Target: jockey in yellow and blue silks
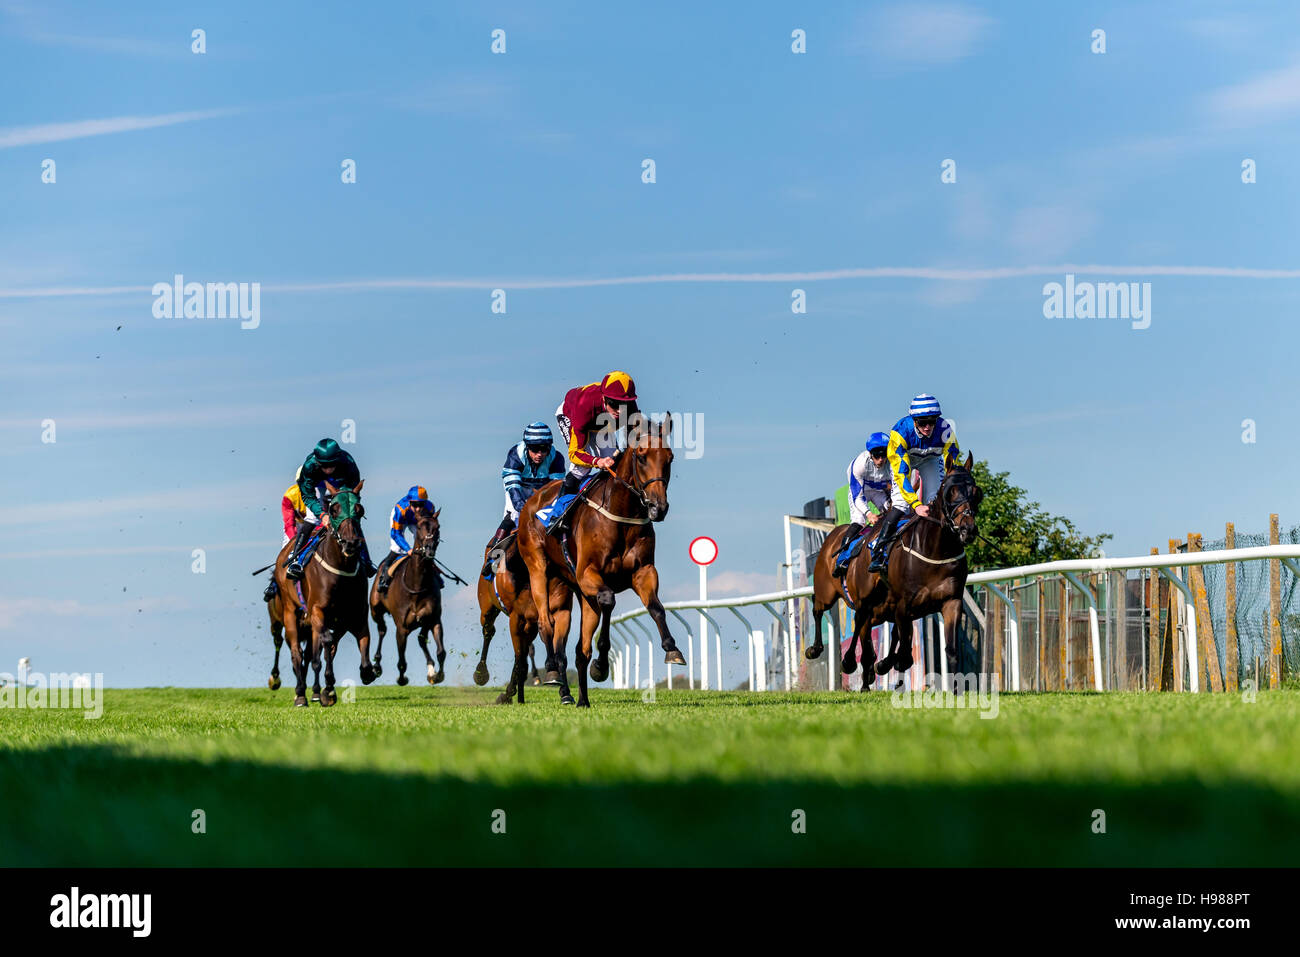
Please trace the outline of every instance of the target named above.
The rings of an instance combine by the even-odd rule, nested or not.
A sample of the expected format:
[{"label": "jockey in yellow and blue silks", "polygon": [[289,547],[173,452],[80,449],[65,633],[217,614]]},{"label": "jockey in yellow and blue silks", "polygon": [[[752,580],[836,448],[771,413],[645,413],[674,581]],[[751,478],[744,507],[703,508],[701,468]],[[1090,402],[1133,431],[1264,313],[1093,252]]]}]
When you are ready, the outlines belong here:
[{"label": "jockey in yellow and blue silks", "polygon": [[[329,437],[319,441],[298,470],[296,481],[304,508],[303,522],[298,526],[285,572],[289,579],[301,579],[303,573],[304,549],[319,524],[326,521],[330,488],[355,488],[360,482],[359,469],[353,457]],[[376,572],[363,536],[361,552],[361,569],[368,578]]]},{"label": "jockey in yellow and blue silks", "polygon": [[914,515],[925,516],[929,514],[929,506],[922,502],[914,487],[913,476],[920,475],[922,492],[929,502],[938,493],[945,471],[957,458],[959,450],[954,429],[950,421],[943,418],[939,401],[933,395],[921,394],[913,398],[907,416],[899,420],[890,432],[887,456],[893,482],[892,505],[873,544],[873,560],[869,570],[880,571],[886,567],[889,549],[897,535],[899,522]]},{"label": "jockey in yellow and blue silks", "polygon": [[[409,553],[411,547],[406,538],[406,534],[409,529],[413,537],[418,512],[433,514],[436,510],[425,488],[417,485],[410,488],[407,494],[397,501],[393,509],[390,524],[390,553],[381,561],[378,571],[377,591],[381,595],[385,595],[391,582],[390,568],[394,560]],[[439,589],[445,584],[442,576],[435,571]]]}]

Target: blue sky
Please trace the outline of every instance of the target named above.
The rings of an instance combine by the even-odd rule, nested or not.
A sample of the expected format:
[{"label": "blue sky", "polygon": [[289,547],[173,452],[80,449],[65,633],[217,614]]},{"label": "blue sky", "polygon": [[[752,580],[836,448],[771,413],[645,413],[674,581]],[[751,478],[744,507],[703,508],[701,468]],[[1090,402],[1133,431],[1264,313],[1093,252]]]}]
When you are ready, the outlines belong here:
[{"label": "blue sky", "polygon": [[[714,591],[738,594],[775,587],[783,513],[836,488],[867,433],[894,423],[918,390],[938,394],[963,443],[1087,532],[1114,532],[1109,554],[1143,552],[1189,531],[1262,530],[1271,510],[1293,525],[1297,277],[1297,237],[1300,214],[1300,10],[1289,4],[867,4],[621,5],[566,3],[395,5],[381,17],[354,5],[0,4],[0,342],[0,445],[6,489],[0,527],[0,669],[103,671],[108,685],[262,683],[270,646],[254,568],[271,560],[280,539],[278,498],[313,442],[355,419],[374,552],[385,550],[385,512],[408,485],[424,483],[444,510],[443,560],[467,576],[501,513],[500,461],[526,422],[551,415],[566,390],[620,367],[634,375],[646,407],[703,416],[703,457],[678,460],[658,548],[664,598],[689,597],[697,586],[685,545],[700,533],[720,542]],[[1142,331],[1119,319],[1045,319],[1042,290],[1072,263],[1112,266],[1079,279],[1151,282],[1152,324]],[[179,273],[197,281],[262,283],[261,321],[154,319],[150,287]],[[468,680],[479,641],[472,593],[448,597],[451,680]],[[925,277],[814,275],[884,267],[932,269]],[[507,314],[490,312],[491,288],[507,289]],[[791,313],[791,289],[807,290],[808,313]],[[191,549],[207,550],[207,574],[191,573]],[[1093,29],[1106,29],[1107,53],[1089,52]],[[357,183],[340,183],[340,163],[356,160]],[[807,54],[791,53],[793,29],[807,31]],[[190,52],[194,28],[206,30],[207,53]],[[506,30],[507,53],[490,53],[495,28]],[[1256,161],[1258,182],[1241,183],[1243,159]],[[957,161],[957,182],[939,181],[944,159]],[[343,646],[343,675],[355,675],[355,650]],[[644,158],[656,161],[656,183],[640,181]],[[56,183],[41,182],[42,160],[56,161]],[[504,642],[490,657],[497,676],[506,670]],[[1240,441],[1245,418],[1256,421],[1257,442]],[[56,421],[57,442],[41,442],[44,419]]]}]

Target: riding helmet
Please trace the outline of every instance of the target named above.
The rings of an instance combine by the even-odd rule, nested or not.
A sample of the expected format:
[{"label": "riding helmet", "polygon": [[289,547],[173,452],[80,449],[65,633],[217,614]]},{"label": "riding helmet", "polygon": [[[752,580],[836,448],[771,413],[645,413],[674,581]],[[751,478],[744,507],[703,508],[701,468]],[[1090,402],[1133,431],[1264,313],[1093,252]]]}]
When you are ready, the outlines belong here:
[{"label": "riding helmet", "polygon": [[887,434],[883,432],[875,432],[871,434],[866,443],[866,448],[869,452],[875,449],[887,449],[889,442],[889,438]]},{"label": "riding helmet", "polygon": [[908,413],[912,416],[938,416],[942,414],[939,401],[934,396],[927,394],[919,394],[912,399]]},{"label": "riding helmet", "polygon": [[540,420],[527,426],[523,434],[523,440],[526,446],[544,446],[549,449],[553,444],[553,435],[548,425]]},{"label": "riding helmet", "polygon": [[629,403],[637,401],[635,385],[632,379],[627,373],[620,371],[612,371],[603,378],[601,385],[601,391],[603,398],[612,402]]},{"label": "riding helmet", "polygon": [[317,443],[312,454],[319,463],[328,464],[342,459],[343,453],[337,442],[331,438],[324,438]]}]

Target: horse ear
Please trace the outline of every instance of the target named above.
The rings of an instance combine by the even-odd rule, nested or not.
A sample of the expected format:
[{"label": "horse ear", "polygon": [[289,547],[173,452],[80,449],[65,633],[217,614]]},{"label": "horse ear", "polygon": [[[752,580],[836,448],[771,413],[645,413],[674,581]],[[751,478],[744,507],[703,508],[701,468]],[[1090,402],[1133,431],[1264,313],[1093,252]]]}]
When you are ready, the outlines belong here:
[{"label": "horse ear", "polygon": [[436,508],[433,512],[433,517],[436,521],[440,514],[441,508]]},{"label": "horse ear", "polygon": [[968,456],[964,467],[968,472],[973,468],[973,453],[968,451]]},{"label": "horse ear", "polygon": [[353,491],[359,497],[361,492],[364,484],[365,479],[361,479],[357,484]]},{"label": "horse ear", "polygon": [[661,436],[666,439],[670,436],[672,430],[673,422],[671,411],[666,411],[661,428]]}]

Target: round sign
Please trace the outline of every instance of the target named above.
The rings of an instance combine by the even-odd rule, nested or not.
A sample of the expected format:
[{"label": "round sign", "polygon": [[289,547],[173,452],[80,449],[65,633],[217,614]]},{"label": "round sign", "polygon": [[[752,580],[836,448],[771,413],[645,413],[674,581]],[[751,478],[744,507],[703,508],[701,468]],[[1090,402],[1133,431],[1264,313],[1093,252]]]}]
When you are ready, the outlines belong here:
[{"label": "round sign", "polygon": [[705,536],[701,536],[694,539],[689,546],[689,554],[691,558],[697,565],[706,566],[716,560],[718,553],[718,546],[712,538]]}]

